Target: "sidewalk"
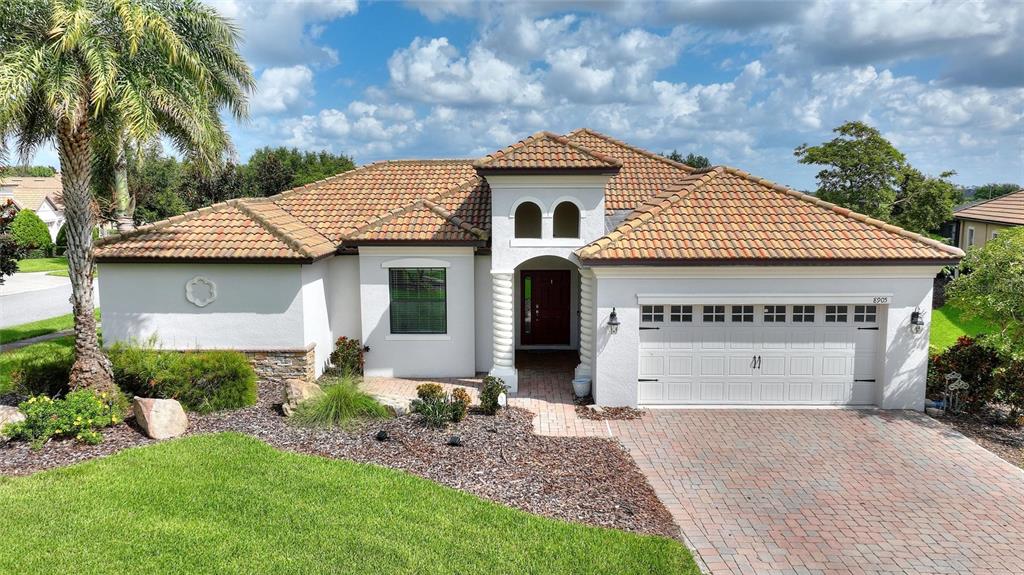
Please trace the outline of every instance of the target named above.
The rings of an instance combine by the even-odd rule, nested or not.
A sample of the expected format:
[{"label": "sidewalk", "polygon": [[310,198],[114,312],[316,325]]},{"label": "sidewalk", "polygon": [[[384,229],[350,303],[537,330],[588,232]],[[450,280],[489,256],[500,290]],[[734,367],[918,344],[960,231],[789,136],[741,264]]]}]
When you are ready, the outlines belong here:
[{"label": "sidewalk", "polygon": [[35,272],[31,273],[17,273],[4,279],[4,284],[0,285],[0,296],[5,296],[50,289],[67,285],[70,286],[70,280],[66,277],[46,275],[49,272]]}]

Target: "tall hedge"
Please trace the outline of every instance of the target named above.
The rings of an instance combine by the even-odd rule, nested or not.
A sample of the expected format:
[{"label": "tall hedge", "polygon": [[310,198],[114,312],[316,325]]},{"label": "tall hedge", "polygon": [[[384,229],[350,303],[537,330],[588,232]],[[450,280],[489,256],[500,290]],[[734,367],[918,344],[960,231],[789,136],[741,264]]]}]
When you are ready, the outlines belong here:
[{"label": "tall hedge", "polygon": [[10,225],[11,233],[19,247],[28,250],[42,249],[46,250],[52,247],[53,243],[46,225],[35,212],[28,210],[20,210]]}]

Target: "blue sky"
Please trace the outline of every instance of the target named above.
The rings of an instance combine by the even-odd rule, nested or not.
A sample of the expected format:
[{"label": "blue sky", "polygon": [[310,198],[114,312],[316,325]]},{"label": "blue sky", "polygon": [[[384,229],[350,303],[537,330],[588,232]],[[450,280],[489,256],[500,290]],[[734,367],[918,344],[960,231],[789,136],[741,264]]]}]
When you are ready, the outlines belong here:
[{"label": "blue sky", "polygon": [[[932,174],[956,169],[958,183],[972,185],[995,181],[1024,181],[1024,2],[832,2],[688,1],[684,2],[558,1],[505,4],[456,1],[405,2],[205,0],[237,23],[246,39],[242,49],[259,81],[248,123],[230,126],[239,159],[245,160],[256,147],[283,145],[348,153],[359,163],[388,158],[479,156],[542,129],[564,132],[584,125],[658,152],[691,151],[801,189],[813,189],[815,168],[797,164],[791,150],[801,143],[828,140],[831,129],[848,120],[863,120],[879,128],[921,169]],[[42,151],[38,160],[53,162],[52,151]]]}]

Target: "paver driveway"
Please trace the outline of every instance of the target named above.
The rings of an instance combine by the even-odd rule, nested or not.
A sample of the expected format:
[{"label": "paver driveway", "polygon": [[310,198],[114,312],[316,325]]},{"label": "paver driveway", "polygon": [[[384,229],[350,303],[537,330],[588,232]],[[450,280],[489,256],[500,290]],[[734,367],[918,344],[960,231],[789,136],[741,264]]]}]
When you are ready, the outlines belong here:
[{"label": "paver driveway", "polygon": [[638,421],[612,423],[611,431],[623,441],[712,573],[1024,573],[1024,472],[945,426],[917,413],[840,410],[655,410]]}]

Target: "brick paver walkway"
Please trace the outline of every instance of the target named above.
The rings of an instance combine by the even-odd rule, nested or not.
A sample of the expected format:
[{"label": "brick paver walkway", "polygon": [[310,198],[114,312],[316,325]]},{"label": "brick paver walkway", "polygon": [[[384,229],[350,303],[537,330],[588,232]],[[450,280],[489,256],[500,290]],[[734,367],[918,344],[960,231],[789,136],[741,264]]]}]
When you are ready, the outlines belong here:
[{"label": "brick paver walkway", "polygon": [[[604,422],[578,419],[571,401],[572,358],[540,354],[520,361],[520,390],[509,403],[535,412],[535,431],[545,435],[615,436],[625,445],[680,526],[684,536],[713,574],[788,574],[921,573],[1024,574],[1024,473],[946,426],[917,413],[864,410],[652,410],[640,420]],[[366,384],[374,393],[415,395],[416,380],[368,378]],[[447,387],[463,386],[475,396],[479,379],[438,381]]]}]

